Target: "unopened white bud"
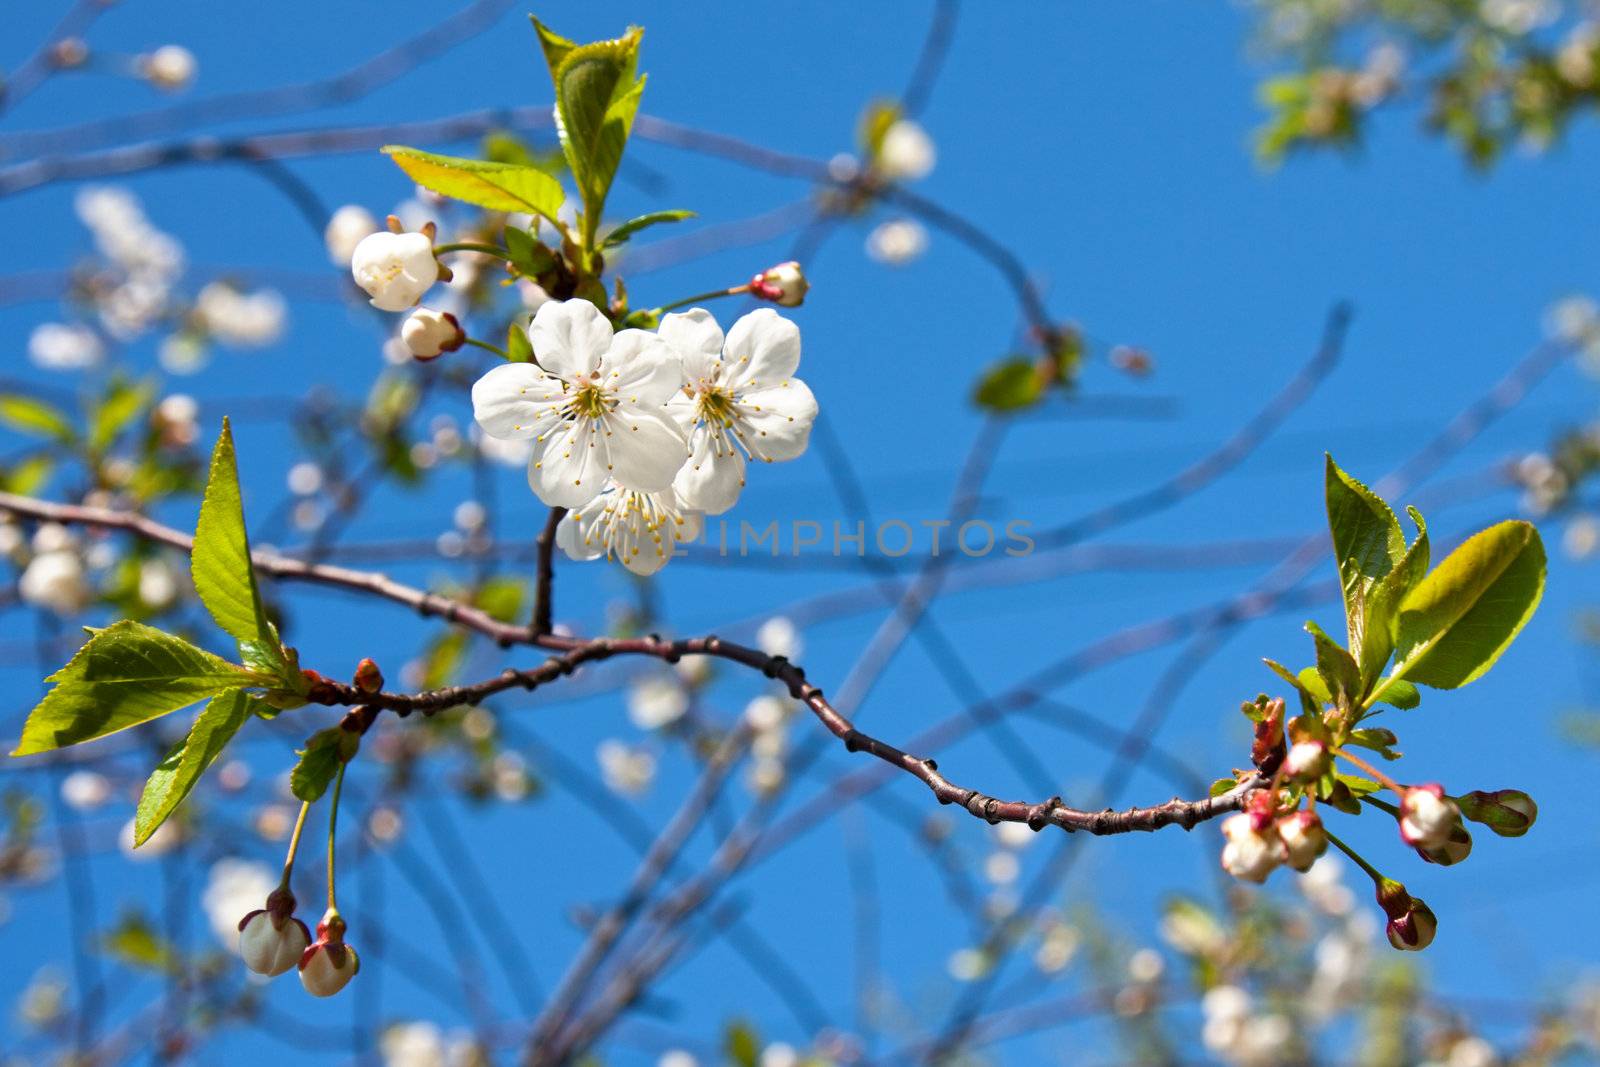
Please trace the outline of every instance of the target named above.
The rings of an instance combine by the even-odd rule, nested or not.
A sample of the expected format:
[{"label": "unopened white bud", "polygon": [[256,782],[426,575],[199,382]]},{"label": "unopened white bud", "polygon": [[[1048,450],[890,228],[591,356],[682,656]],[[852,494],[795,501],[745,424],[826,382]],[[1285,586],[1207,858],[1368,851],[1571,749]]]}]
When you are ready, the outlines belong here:
[{"label": "unopened white bud", "polygon": [[250,912],[239,923],[240,955],[251,971],[268,976],[281,975],[296,966],[311,942],[310,933],[305,924],[288,913],[293,907],[293,897],[288,896],[286,901],[274,901],[276,893],[268,897],[268,908]]},{"label": "unopened white bud", "polygon": [[64,549],[42,552],[34,557],[19,580],[18,591],[24,601],[62,615],[70,615],[83,610],[89,603],[92,593],[86,578],[83,562],[76,550]]},{"label": "unopened white bud", "polygon": [[345,923],[331,907],[319,924],[317,940],[301,955],[299,962],[299,971],[303,987],[314,996],[323,997],[331,996],[341,991],[359,971],[359,957],[352,947],[344,943]]},{"label": "unopened white bud", "polygon": [[1236,878],[1255,883],[1262,883],[1272,871],[1287,858],[1283,841],[1270,826],[1264,831],[1256,829],[1254,817],[1242,813],[1231,816],[1223,822],[1221,829],[1227,840],[1221,858],[1223,868]]},{"label": "unopened white bud", "polygon": [[1298,811],[1279,820],[1276,825],[1277,833],[1285,848],[1287,864],[1295,870],[1302,872],[1308,871],[1319,857],[1324,854],[1328,846],[1327,833],[1319,817],[1311,811]]},{"label": "unopened white bud", "polygon": [[418,232],[394,233],[383,231],[368,235],[357,244],[351,258],[351,268],[354,279],[369,295],[373,306],[391,312],[404,311],[416,305],[424,293],[437,281],[439,269],[430,237]]},{"label": "unopened white bud", "polygon": [[197,66],[195,56],[188,49],[178,45],[165,45],[141,59],[141,67],[144,77],[154,86],[164,91],[175,92],[186,88],[195,77]]},{"label": "unopened white bud", "polygon": [[936,149],[931,139],[921,125],[910,119],[898,119],[885,131],[877,155],[878,170],[887,178],[894,181],[918,180],[931,173],[936,161]]},{"label": "unopened white bud", "polygon": [[1309,781],[1320,777],[1328,770],[1331,760],[1326,746],[1319,741],[1301,741],[1291,746],[1285,759],[1284,771],[1290,778],[1300,781]]},{"label": "unopened white bud", "polygon": [[1462,824],[1458,806],[1443,794],[1442,788],[1435,783],[1406,790],[1400,808],[1400,834],[1408,844],[1424,851],[1441,850],[1449,843],[1456,828]]},{"label": "unopened white bud", "polygon": [[796,307],[802,304],[809,289],[809,284],[799,263],[795,261],[789,261],[770,268],[754,277],[751,283],[751,293],[760,299],[770,301],[784,307]]},{"label": "unopened white bud", "polygon": [[423,307],[415,310],[407,318],[401,328],[401,336],[409,351],[417,360],[430,360],[446,352],[457,350],[465,343],[465,334],[454,314]]}]

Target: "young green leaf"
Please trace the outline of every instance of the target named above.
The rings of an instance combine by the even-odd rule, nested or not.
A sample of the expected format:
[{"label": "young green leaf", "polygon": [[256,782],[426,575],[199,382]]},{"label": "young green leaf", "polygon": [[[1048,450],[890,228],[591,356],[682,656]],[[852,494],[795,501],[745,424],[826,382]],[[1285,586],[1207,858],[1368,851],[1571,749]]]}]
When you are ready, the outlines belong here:
[{"label": "young green leaf", "polygon": [[1403,532],[1391,509],[1367,487],[1341,470],[1329,454],[1325,464],[1325,486],[1326,506],[1335,557],[1340,575],[1346,614],[1349,650],[1358,661],[1365,661],[1363,651],[1368,624],[1370,592],[1404,556],[1406,548]]},{"label": "young green leaf", "polygon": [[399,145],[388,145],[382,149],[406,174],[419,184],[437,193],[491,210],[505,212],[530,212],[555,222],[564,197],[559,181],[536,166],[500,163],[434,154]]},{"label": "young green leaf", "polygon": [[1396,679],[1385,682],[1369,699],[1370,704],[1384,703],[1401,710],[1412,710],[1420,704],[1420,693],[1414,685],[1402,679]]},{"label": "young green leaf", "polygon": [[1530,618],[1541,598],[1545,579],[1545,553],[1537,530],[1525,521],[1505,521],[1475,535],[1450,554],[1401,603],[1398,616],[1396,676],[1437,688],[1456,688],[1477,679],[1491,667]]},{"label": "young green leaf", "polygon": [[112,382],[89,415],[89,449],[96,454],[101,453],[113,443],[127,425],[142,412],[154,396],[156,389],[149,383],[133,384],[122,379]]},{"label": "young green leaf", "polygon": [[239,689],[213,698],[196,718],[186,738],[174,747],[147,780],[136,810],[134,838],[135,847],[143,844],[166,820],[191,791],[200,778],[251,714],[257,700]]},{"label": "young green leaf", "polygon": [[601,244],[601,248],[610,248],[622,245],[636,233],[653,225],[681,221],[695,216],[696,212],[680,209],[673,209],[653,212],[638,216],[619,225],[607,234]]},{"label": "young green leaf", "polygon": [[526,230],[516,226],[506,226],[503,230],[503,239],[511,263],[522,276],[534,278],[555,266],[555,258],[551,251]]},{"label": "young green leaf", "polygon": [[225,416],[213,453],[191,555],[191,574],[198,595],[218,626],[242,644],[250,643],[274,650],[279,643],[264,613],[252,564],[244,519],[231,426]]},{"label": "young green leaf", "polygon": [[557,130],[569,167],[576,182],[584,208],[584,245],[592,249],[608,193],[627,143],[646,79],[635,74],[641,30],[634,26],[621,38],[578,45],[547,30],[536,19],[534,23],[551,72],[555,89]]},{"label": "young green leaf", "polygon": [[262,683],[258,677],[178,638],[139,623],[125,620],[95,632],[68,664],[47,679],[54,686],[28,716],[15,755],[28,755],[93,740],[148,721],[226,691]]},{"label": "young green leaf", "polygon": [[506,351],[509,362],[529,363],[534,361],[534,355],[530,340],[524,327],[513,321],[508,327]]},{"label": "young green leaf", "polygon": [[1408,513],[1417,527],[1417,536],[1399,563],[1370,592],[1367,604],[1367,626],[1360,659],[1364,684],[1370,686],[1381,674],[1394,648],[1395,630],[1399,606],[1406,596],[1424,577],[1430,564],[1430,545],[1425,521],[1417,509],[1408,507]]},{"label": "young green leaf", "polygon": [[18,394],[2,394],[0,398],[0,424],[22,433],[67,442],[75,440],[76,432],[69,417],[57,408],[39,399]]},{"label": "young green leaf", "polygon": [[348,761],[359,745],[359,736],[336,726],[324,729],[311,736],[291,773],[290,788],[295,797],[308,803],[317,801],[330,785],[341,763]]},{"label": "young green leaf", "polygon": [[1359,669],[1354,659],[1349,652],[1334,641],[1314,621],[1308,621],[1304,627],[1313,637],[1316,649],[1317,673],[1325,684],[1330,695],[1331,701],[1341,707],[1353,706],[1359,699],[1361,687]]},{"label": "young green leaf", "polygon": [[1043,386],[1035,362],[1023,357],[1013,357],[992,365],[980,380],[974,394],[974,401],[980,407],[997,412],[1015,411],[1031,407],[1042,398]]}]

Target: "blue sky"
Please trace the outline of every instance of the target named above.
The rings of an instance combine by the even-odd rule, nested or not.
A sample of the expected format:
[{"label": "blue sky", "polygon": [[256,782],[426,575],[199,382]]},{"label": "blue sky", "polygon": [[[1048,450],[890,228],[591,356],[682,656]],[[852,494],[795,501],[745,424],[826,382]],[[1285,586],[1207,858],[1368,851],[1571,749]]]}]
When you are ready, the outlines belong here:
[{"label": "blue sky", "polygon": [[[1232,433],[1311,355],[1330,305],[1346,298],[1356,311],[1343,359],[1328,381],[1237,473],[1204,495],[1109,537],[1151,544],[1311,533],[1320,524],[1322,451],[1365,480],[1389,470],[1540,340],[1543,310],[1558,296],[1594,289],[1600,140],[1585,123],[1544,159],[1513,155],[1489,176],[1470,172],[1450,147],[1419,135],[1415,113],[1385,115],[1358,156],[1304,158],[1270,174],[1248,152],[1261,64],[1247,50],[1248,19],[1236,6],[1165,1],[1126,7],[987,6],[966,11],[924,121],[939,145],[938,169],[917,190],[973,219],[1012,248],[1044,284],[1052,312],[1103,340],[1147,347],[1159,370],[1143,383],[1092,364],[1083,392],[1172,398],[1171,418],[1031,418],[1009,434],[983,504],[985,515],[1047,527],[1160,480]],[[1457,788],[1524,786],[1542,803],[1539,829],[1519,842],[1482,836],[1466,870],[1421,869],[1370,816],[1350,835],[1428,899],[1444,924],[1423,965],[1453,994],[1515,997],[1554,989],[1591,966],[1600,940],[1589,903],[1600,871],[1587,793],[1597,755],[1561,739],[1557,722],[1590,694],[1589,651],[1571,641],[1576,613],[1595,600],[1594,571],[1556,557],[1541,613],[1493,673],[1466,691],[1431,695],[1402,725],[1407,769]],[[880,516],[936,519],[978,423],[965,398],[980,368],[1019,343],[1017,312],[1000,279],[949,238],[936,234],[922,260],[890,270],[862,254],[866,224],[845,224],[809,263],[802,370]],[[580,40],[644,23],[648,113],[817,158],[850,149],[862,104],[902,86],[921,43],[927,4],[862,5],[547,5],[540,17]],[[785,952],[842,1026],[852,1020],[850,886],[840,842],[852,832],[874,836],[886,975],[921,1025],[935,1025],[953,992],[944,965],[964,931],[918,848],[871,807],[818,830],[735,885],[748,919]],[[443,10],[436,4],[314,5],[297,1],[230,8],[178,1],[117,6],[93,30],[91,42],[110,50],[183,42],[201,61],[196,96],[311,79],[397,41]],[[933,613],[990,693],[1110,631],[1239,592],[1261,567],[1196,572],[1094,574],[953,595]],[[579,941],[565,908],[604,901],[632,868],[632,852],[560,793],[524,807],[450,810],[548,987]],[[262,181],[237,169],[186,168],[129,179],[154,222],[183,240],[196,266],[330,271],[320,241]],[[485,34],[365,99],[317,114],[314,124],[399,121],[549,98],[529,27],[516,9]],[[180,388],[206,398],[295,393],[316,384],[363,391],[381,366],[369,315],[317,302],[293,307],[290,335],[271,351],[223,355]],[[1160,738],[1212,778],[1245,759],[1238,702],[1271,683],[1258,657],[1304,662],[1310,649],[1292,612],[1246,626],[1191,679]],[[1089,842],[1058,897],[1108,910],[1130,935],[1151,937],[1153,904],[1176,890],[1210,891],[1217,836],[1206,830]],[[681,633],[720,628],[823,590],[863,587],[866,573],[674,564],[659,582],[661,601]],[[804,195],[805,186],[662,146],[635,143],[630,157],[667,177],[662,189],[618,186],[615,213],[691,207],[703,226],[753,215]],[[336,673],[363,654],[399,665],[434,629],[393,608],[300,592],[295,637],[305,661]],[[754,1017],[771,1037],[802,1038],[763,985],[714,947],[672,975],[658,1005],[676,1029],[709,1038],[730,1014]],[[1439,480],[1481,470],[1593,414],[1594,384],[1569,366],[1455,459]],[[86,246],[65,185],[0,201],[14,272],[67,267]],[[588,768],[598,739],[631,735],[618,693],[581,700],[509,698],[499,710]],[[894,742],[959,709],[911,642],[863,708],[864,726]],[[60,125],[162,104],[145,87],[89,74],[50,83],[0,124],[0,131]],[[846,518],[816,448],[797,463],[759,470],[732,519]],[[409,193],[402,175],[376,154],[290,164],[329,205],[360,202],[380,214]],[[384,490],[348,538],[433,537],[472,486],[459,474],[439,479],[422,500]],[[655,303],[737,280],[787,255],[787,237],[629,280],[638,301]],[[1175,649],[1169,647],[1083,678],[1056,695],[1108,722],[1129,722]],[[448,958],[435,920],[401,876],[387,868],[344,889],[355,940],[366,893],[381,897],[382,919],[420,954]],[[18,892],[0,936],[8,959],[63,962],[58,895]],[[290,455],[272,424],[242,423],[238,439],[250,513],[264,516],[281,497]],[[592,629],[628,587],[615,568],[563,565],[557,614]],[[880,614],[854,615],[805,634],[810,676],[836,688]],[[1104,756],[1056,732],[1029,726],[1025,736],[1071,798],[1099,778]],[[1025,791],[987,743],[975,739],[939,755],[944,769],[1000,795]],[[102,903],[161,899],[156,872],[111,854],[93,863]],[[1516,501],[1503,492],[1428,510],[1435,536],[1450,541],[1508,513]],[[464,1021],[401,977],[382,979],[377,1017]],[[516,471],[496,484],[501,535],[532,536],[541,514]],[[354,1000],[314,1004],[280,983],[268,1003],[318,1026],[345,1028]],[[674,757],[637,813],[659,823],[693,778]],[[43,3],[9,15],[7,65],[59,15]],[[58,310],[35,302],[0,308],[18,368],[26,331]],[[1073,1043],[1050,1037],[1006,1046],[1006,1062],[1072,1062]],[[240,1036],[211,1047],[204,1060],[268,1063],[280,1046]],[[19,724],[38,672],[7,667],[8,723]],[[730,714],[761,689],[757,680],[725,677],[712,707]],[[1126,800],[1165,800],[1171,786],[1145,772],[1126,783]],[[486,989],[495,1013],[512,1019],[517,1003],[491,966]],[[287,764],[287,748],[265,740],[252,748],[263,775]],[[0,1000],[9,1002],[33,972],[23,965],[0,977]],[[116,1015],[157,993],[147,978],[117,998]],[[0,615],[7,643],[32,636],[26,615]],[[890,787],[904,805],[932,806],[909,779]],[[438,579],[439,565],[392,568],[415,583]],[[293,129],[294,116],[214,129]],[[957,832],[976,851],[988,832],[974,821]],[[1031,871],[1057,842],[1040,840],[1025,855]],[[652,1061],[619,1046],[607,1062]],[[245,854],[272,861],[277,846],[247,846]],[[822,781],[854,763],[840,751]]]}]

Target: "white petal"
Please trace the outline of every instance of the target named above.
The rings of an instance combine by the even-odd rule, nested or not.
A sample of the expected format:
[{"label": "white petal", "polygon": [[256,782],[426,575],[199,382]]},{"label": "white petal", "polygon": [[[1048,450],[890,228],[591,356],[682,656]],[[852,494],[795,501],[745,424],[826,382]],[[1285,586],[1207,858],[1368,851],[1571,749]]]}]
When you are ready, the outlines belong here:
[{"label": "white petal", "polygon": [[680,389],[683,378],[682,364],[671,347],[654,335],[643,330],[629,329],[617,334],[604,362],[605,387],[618,395],[625,411],[635,407],[658,408]]},{"label": "white petal", "polygon": [[507,363],[493,368],[473,385],[471,393],[475,419],[488,436],[506,440],[528,439],[536,436],[552,414],[551,402],[561,397],[561,382],[548,376],[536,366],[526,363]]},{"label": "white petal", "polygon": [[741,394],[738,399],[736,427],[742,441],[754,457],[771,461],[790,460],[804,452],[818,409],[815,397],[802,380],[790,379],[782,384]]},{"label": "white petal", "polygon": [[668,400],[664,408],[665,412],[677,423],[687,436],[691,434],[694,426],[699,420],[697,401],[679,390]]},{"label": "white petal", "polygon": [[723,331],[709,312],[698,307],[683,313],[668,314],[661,319],[657,334],[675,349],[683,362],[685,377],[692,383],[701,379],[712,380],[721,357],[724,340]]},{"label": "white petal", "polygon": [[536,438],[528,471],[529,484],[541,501],[550,506],[579,507],[587,503],[602,491],[606,485],[609,450],[601,422],[589,419],[575,419],[553,426]]},{"label": "white petal", "polygon": [[611,476],[620,486],[646,492],[653,492],[666,489],[687,459],[687,444],[681,430],[662,410],[634,409],[623,407],[603,419],[610,451]]},{"label": "white petal", "polygon": [[673,488],[686,507],[716,515],[725,512],[736,502],[745,482],[745,463],[743,454],[731,439],[715,435],[704,425],[691,433],[691,451],[688,462],[681,468],[673,482]]},{"label": "white petal", "polygon": [[589,300],[575,299],[547,303],[539,308],[529,328],[530,341],[539,364],[551,374],[568,380],[596,371],[612,343],[613,329],[598,309]]},{"label": "white petal", "polygon": [[761,308],[740,318],[729,331],[724,357],[730,365],[726,380],[736,388],[760,388],[777,384],[791,377],[797,368],[801,353],[799,329],[793,322],[780,316],[772,308]]},{"label": "white petal", "polygon": [[569,558],[579,561],[593,560],[605,554],[604,537],[594,521],[601,510],[598,506],[606,499],[602,496],[565,516],[557,528],[557,544]]}]

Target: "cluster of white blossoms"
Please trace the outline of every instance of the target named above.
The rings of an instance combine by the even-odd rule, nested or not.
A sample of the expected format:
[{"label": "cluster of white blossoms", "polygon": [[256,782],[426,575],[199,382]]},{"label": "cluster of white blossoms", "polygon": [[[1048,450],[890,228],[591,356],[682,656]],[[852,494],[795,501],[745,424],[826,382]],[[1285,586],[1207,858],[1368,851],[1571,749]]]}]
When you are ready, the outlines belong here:
[{"label": "cluster of white blossoms", "polygon": [[[884,133],[873,161],[873,169],[883,180],[899,183],[921,180],[931,173],[937,160],[936,146],[923,127],[911,119],[901,118],[893,122]],[[867,253],[874,259],[892,266],[902,265],[920,257],[927,247],[928,239],[926,229],[917,220],[897,216],[880,223],[869,234],[866,241]]]},{"label": "cluster of white blossoms", "polygon": [[75,201],[76,212],[93,237],[97,255],[78,267],[75,293],[94,314],[91,321],[69,323],[49,322],[36,326],[29,340],[29,355],[34,363],[49,370],[74,371],[93,367],[104,359],[108,342],[133,342],[154,330],[172,328],[159,345],[159,361],[170,374],[192,373],[204,365],[211,341],[235,348],[255,348],[273,344],[282,335],[288,315],[283,297],[271,288],[247,291],[232,282],[217,281],[208,284],[191,300],[177,289],[185,267],[184,251],[176,239],[152,225],[134,195],[115,187],[93,187],[80,192]]},{"label": "cluster of white blossoms", "polygon": [[532,442],[527,478],[536,495],[547,505],[571,509],[558,530],[558,544],[574,560],[615,557],[636,574],[649,575],[665,564],[678,544],[699,537],[703,513],[720,514],[734,505],[745,483],[747,463],[791,460],[804,452],[818,408],[810,389],[794,375],[800,359],[799,328],[767,307],[741,317],[726,336],[713,317],[702,309],[664,316],[656,333],[632,328],[617,332],[594,305],[581,299],[543,304],[528,330],[537,363],[510,363],[494,368],[474,385],[472,395],[477,424],[492,438]]}]

